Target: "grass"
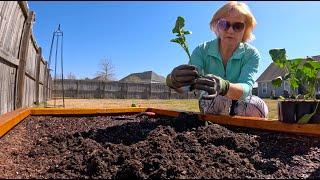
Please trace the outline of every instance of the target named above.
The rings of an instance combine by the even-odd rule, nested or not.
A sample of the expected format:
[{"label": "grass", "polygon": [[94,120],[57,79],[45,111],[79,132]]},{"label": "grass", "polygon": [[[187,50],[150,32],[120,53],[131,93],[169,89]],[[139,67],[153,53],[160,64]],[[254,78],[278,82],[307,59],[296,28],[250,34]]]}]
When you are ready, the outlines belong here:
[{"label": "grass", "polygon": [[[151,100],[143,99],[65,99],[65,107],[68,108],[129,108],[133,103],[138,107],[149,107],[165,109],[176,110],[199,112],[198,101],[197,99],[169,99],[171,100],[163,99],[149,99]],[[269,109],[269,114],[268,118],[274,119],[278,119],[277,110],[277,100],[264,99]],[[56,105],[62,105],[62,99],[56,100]],[[48,105],[54,105],[54,100],[48,101]],[[43,104],[38,106],[43,108]]]}]

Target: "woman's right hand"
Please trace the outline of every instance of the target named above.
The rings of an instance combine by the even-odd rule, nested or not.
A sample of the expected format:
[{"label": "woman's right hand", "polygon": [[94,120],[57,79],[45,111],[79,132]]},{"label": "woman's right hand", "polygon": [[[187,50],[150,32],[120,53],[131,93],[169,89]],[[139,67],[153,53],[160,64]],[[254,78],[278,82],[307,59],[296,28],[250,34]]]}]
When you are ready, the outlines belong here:
[{"label": "woman's right hand", "polygon": [[192,65],[183,64],[174,68],[171,73],[167,76],[166,81],[167,85],[172,88],[175,89],[185,86],[191,85],[195,83],[195,79],[200,76],[197,70],[196,66]]}]

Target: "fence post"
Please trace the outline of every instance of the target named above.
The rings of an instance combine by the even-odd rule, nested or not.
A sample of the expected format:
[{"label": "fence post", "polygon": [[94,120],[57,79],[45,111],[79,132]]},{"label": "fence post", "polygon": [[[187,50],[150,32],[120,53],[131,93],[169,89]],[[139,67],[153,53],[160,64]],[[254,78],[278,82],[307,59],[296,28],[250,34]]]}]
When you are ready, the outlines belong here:
[{"label": "fence post", "polygon": [[150,90],[148,97],[148,99],[151,99],[152,95],[152,83],[150,81],[150,86],[149,90]]},{"label": "fence post", "polygon": [[15,109],[21,108],[23,105],[24,91],[25,81],[26,63],[28,55],[29,42],[32,29],[32,23],[34,19],[34,12],[32,11],[30,11],[24,25],[23,33],[21,41],[19,56],[18,76],[17,77],[17,98],[16,102]]},{"label": "fence post", "polygon": [[46,79],[47,81],[47,74],[46,76],[47,72],[46,73],[47,66],[47,62],[45,61],[44,63],[43,74],[44,72],[43,77],[44,75],[43,80],[43,89],[42,94],[43,92],[43,97],[42,102],[46,101],[46,88],[47,84]]},{"label": "fence post", "polygon": [[36,92],[36,103],[38,106],[39,102],[39,86],[40,70],[40,66],[42,55],[42,49],[43,48],[39,47],[37,57],[36,75],[36,84],[35,82],[36,86],[35,88]]},{"label": "fence post", "polygon": [[50,85],[50,81],[49,76],[50,76],[49,72],[50,74],[50,68],[48,62],[46,62],[44,71],[45,73],[45,80],[44,78],[45,85],[44,94],[45,94],[44,98],[44,102],[47,103],[46,101],[50,98],[51,98],[50,95],[50,91],[49,87]]},{"label": "fence post", "polygon": [[128,99],[128,83],[125,83],[125,99]]},{"label": "fence post", "polygon": [[76,85],[77,89],[76,98],[79,99],[79,81],[81,80],[77,80]]}]

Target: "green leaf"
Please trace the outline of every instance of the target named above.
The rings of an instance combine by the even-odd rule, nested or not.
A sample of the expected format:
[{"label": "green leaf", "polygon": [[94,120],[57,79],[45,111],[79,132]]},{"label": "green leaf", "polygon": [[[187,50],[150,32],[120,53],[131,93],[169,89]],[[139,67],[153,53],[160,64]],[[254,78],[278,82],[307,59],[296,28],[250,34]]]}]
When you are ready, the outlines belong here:
[{"label": "green leaf", "polygon": [[276,87],[280,87],[282,83],[282,78],[283,77],[279,76],[278,77],[272,80],[272,85]]},{"label": "green leaf", "polygon": [[315,112],[309,113],[311,114],[306,114],[303,116],[298,120],[298,124],[303,124],[308,123],[312,116],[316,113],[318,105],[319,105],[319,102],[318,102],[314,111]]},{"label": "green leaf", "polygon": [[272,59],[272,60],[283,59],[281,60],[286,60],[286,51],[283,47],[283,49],[273,49],[269,50],[269,54],[271,55]]},{"label": "green leaf", "polygon": [[304,59],[300,58],[296,58],[298,59],[294,59],[289,61],[290,63],[289,62],[290,66],[290,69],[297,69],[298,67]]},{"label": "green leaf", "polygon": [[178,15],[175,26],[172,31],[174,33],[179,33],[180,34],[181,33],[181,29],[183,28],[185,24],[184,23],[185,21],[183,17],[179,16]]},{"label": "green leaf", "polygon": [[310,113],[312,114],[306,114],[303,116],[298,120],[298,124],[303,124],[308,123],[311,118],[314,114],[315,113]]},{"label": "green leaf", "polygon": [[304,64],[307,64],[311,66],[315,69],[320,69],[320,62],[318,61],[308,61]]},{"label": "green leaf", "polygon": [[283,79],[284,80],[288,80],[290,78],[291,74],[292,73],[289,73],[285,74],[285,75]]},{"label": "green leaf", "polygon": [[187,42],[185,36],[185,35],[193,33],[191,31],[187,31],[183,30],[184,24],[185,21],[183,17],[179,16],[178,15],[175,26],[172,31],[173,33],[177,33],[177,38],[171,40],[171,42],[177,43],[180,44],[187,54],[189,59],[189,63],[191,60],[191,56],[189,51]]},{"label": "green leaf", "polygon": [[269,50],[269,53],[274,63],[280,67],[281,68],[283,68],[285,65],[287,59],[286,58],[286,53],[285,49],[273,49]]},{"label": "green leaf", "polygon": [[293,77],[289,79],[289,82],[292,89],[297,89],[299,86],[298,79],[294,77]]},{"label": "green leaf", "polygon": [[171,39],[170,42],[174,42],[180,44],[182,43],[183,39],[181,38],[174,38],[176,39]]},{"label": "green leaf", "polygon": [[305,75],[306,75],[311,78],[316,78],[317,74],[317,70],[315,70],[314,66],[308,62],[306,62],[303,66],[302,71],[304,74]]},{"label": "green leaf", "polygon": [[185,35],[192,34],[192,32],[190,31],[183,31],[183,32]]}]

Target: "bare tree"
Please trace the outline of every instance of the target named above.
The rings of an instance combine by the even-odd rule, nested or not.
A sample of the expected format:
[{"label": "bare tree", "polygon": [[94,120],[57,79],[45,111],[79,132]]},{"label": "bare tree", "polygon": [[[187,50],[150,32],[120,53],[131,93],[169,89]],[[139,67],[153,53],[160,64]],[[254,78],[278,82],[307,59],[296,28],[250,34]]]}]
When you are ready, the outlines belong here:
[{"label": "bare tree", "polygon": [[111,80],[115,79],[114,68],[112,64],[110,59],[106,58],[105,58],[101,59],[101,60],[99,64],[99,69],[101,70],[97,72],[97,76],[101,76],[104,80]]},{"label": "bare tree", "polygon": [[72,72],[69,72],[69,75],[68,73],[66,79],[76,79],[75,73],[74,75]]}]

